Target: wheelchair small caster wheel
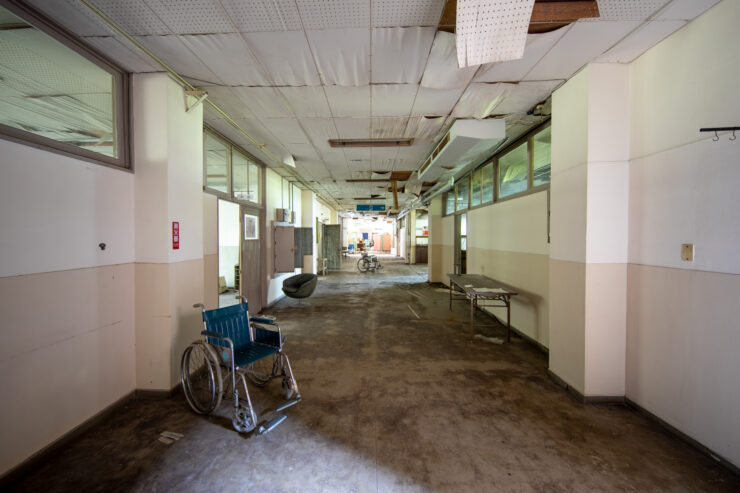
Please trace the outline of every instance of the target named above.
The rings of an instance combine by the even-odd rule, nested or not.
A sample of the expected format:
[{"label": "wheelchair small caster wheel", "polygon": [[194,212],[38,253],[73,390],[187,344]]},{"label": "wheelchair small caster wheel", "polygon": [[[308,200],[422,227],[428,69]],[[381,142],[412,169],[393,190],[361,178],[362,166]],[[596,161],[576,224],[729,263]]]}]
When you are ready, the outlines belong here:
[{"label": "wheelchair small caster wheel", "polygon": [[284,400],[288,400],[292,398],[294,394],[294,390],[292,381],[288,378],[282,379],[282,397]]},{"label": "wheelchair small caster wheel", "polygon": [[256,425],[247,409],[239,408],[235,412],[232,422],[235,429],[239,432],[248,432],[254,429]]}]

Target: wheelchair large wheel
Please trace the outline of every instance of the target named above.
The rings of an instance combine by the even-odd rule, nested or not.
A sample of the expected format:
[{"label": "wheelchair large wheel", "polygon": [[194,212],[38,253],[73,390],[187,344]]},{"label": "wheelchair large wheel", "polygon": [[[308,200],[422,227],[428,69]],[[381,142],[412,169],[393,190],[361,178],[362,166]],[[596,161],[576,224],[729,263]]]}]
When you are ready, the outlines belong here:
[{"label": "wheelchair large wheel", "polygon": [[256,386],[261,387],[267,384],[276,373],[278,365],[279,355],[275,354],[271,357],[265,357],[258,361],[247,366],[246,376]]},{"label": "wheelchair large wheel", "polygon": [[358,259],[358,261],[357,266],[359,271],[363,273],[367,272],[369,268],[370,264],[369,260],[365,257]]},{"label": "wheelchair large wheel", "polygon": [[216,357],[208,345],[199,341],[192,344],[185,349],[181,362],[181,383],[186,399],[193,410],[200,414],[209,414],[220,404],[222,396],[222,383],[220,366]]}]

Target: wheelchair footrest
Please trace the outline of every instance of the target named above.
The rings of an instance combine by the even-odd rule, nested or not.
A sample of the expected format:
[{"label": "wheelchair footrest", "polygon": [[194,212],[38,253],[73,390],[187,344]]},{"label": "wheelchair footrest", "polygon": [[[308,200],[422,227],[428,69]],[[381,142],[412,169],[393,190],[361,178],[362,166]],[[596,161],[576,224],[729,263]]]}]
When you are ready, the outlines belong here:
[{"label": "wheelchair footrest", "polygon": [[258,427],[257,434],[263,434],[267,433],[275,428],[285,420],[288,417],[283,415],[278,415]]},{"label": "wheelchair footrest", "polygon": [[275,409],[275,412],[280,412],[300,402],[301,398],[299,397],[287,401],[282,404]]}]

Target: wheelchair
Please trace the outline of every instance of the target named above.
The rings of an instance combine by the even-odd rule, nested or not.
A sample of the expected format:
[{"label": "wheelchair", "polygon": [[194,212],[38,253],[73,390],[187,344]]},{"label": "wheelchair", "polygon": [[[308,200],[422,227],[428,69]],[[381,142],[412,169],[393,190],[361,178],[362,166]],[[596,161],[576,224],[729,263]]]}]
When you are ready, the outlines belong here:
[{"label": "wheelchair", "polygon": [[[279,326],[273,317],[249,317],[247,300],[243,296],[240,304],[207,311],[202,303],[193,306],[201,309],[204,329],[201,333],[203,340],[198,340],[189,345],[183,353],[181,361],[181,383],[187,401],[195,413],[207,415],[214,411],[220,404],[223,398],[232,399],[234,411],[232,423],[237,432],[249,432],[257,428],[257,434],[263,434],[269,432],[285,420],[286,416],[277,414],[301,401],[301,396],[287,356],[283,351],[284,338],[281,334]],[[260,417],[253,408],[247,387],[247,379],[256,386],[263,387],[270,381],[277,378],[282,379],[282,396],[285,402],[277,407],[273,413],[269,412]],[[265,415],[276,414],[270,419],[265,421]]]}]

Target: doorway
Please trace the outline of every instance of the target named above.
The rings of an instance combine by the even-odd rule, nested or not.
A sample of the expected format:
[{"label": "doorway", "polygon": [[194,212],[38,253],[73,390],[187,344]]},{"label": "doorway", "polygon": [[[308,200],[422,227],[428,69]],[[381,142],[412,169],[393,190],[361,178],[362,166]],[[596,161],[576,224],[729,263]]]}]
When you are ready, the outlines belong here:
[{"label": "doorway", "polygon": [[219,267],[218,271],[219,281],[219,307],[229,306],[239,302],[236,298],[240,285],[240,242],[239,205],[234,203],[219,199],[218,204],[218,261]]},{"label": "doorway", "polygon": [[454,270],[455,274],[466,274],[467,235],[467,213],[455,215],[455,243],[454,241],[455,251],[454,253],[455,257]]},{"label": "doorway", "polygon": [[261,252],[260,239],[260,209],[252,208],[241,204],[239,213],[241,234],[240,253],[240,294],[247,299],[250,313],[255,315],[263,309],[261,274],[261,265],[260,256]]}]

